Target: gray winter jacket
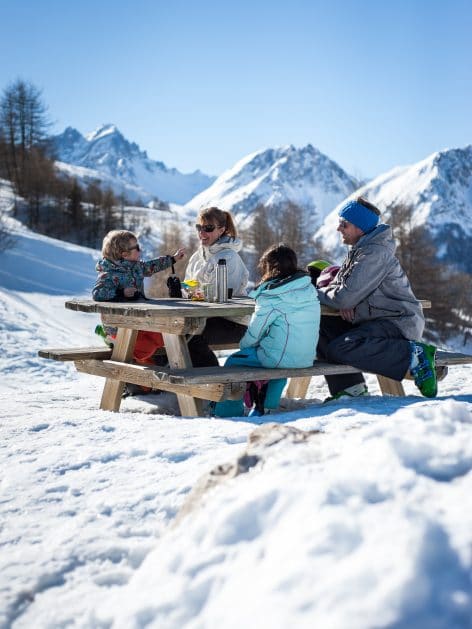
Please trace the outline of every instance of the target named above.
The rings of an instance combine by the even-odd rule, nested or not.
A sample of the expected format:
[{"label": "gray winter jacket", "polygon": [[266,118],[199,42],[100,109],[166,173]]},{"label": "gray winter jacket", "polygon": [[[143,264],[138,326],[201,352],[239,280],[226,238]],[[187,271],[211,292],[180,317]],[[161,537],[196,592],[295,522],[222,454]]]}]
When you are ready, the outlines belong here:
[{"label": "gray winter jacket", "polygon": [[390,225],[380,224],[372,231],[366,234],[351,248],[336,277],[328,286],[318,289],[320,303],[337,309],[355,308],[354,325],[370,320],[381,319],[388,319],[397,326],[405,337],[410,340],[421,340],[424,328],[424,318],[421,305],[414,295],[407,277],[395,255],[395,245]]}]

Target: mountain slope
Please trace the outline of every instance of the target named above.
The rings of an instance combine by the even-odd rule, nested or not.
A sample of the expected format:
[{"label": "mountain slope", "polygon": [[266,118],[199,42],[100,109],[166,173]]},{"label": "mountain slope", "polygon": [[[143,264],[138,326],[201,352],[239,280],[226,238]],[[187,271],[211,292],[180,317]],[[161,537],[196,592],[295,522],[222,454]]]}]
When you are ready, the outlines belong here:
[{"label": "mountain slope", "polygon": [[[393,205],[404,205],[413,207],[413,226],[425,225],[436,245],[439,258],[455,265],[465,272],[472,273],[472,145],[461,149],[451,149],[434,153],[418,163],[404,167],[398,167],[378,177],[356,191],[351,197],[363,195],[381,209],[384,222],[388,222],[390,215],[389,207]],[[325,248],[331,252],[334,258],[344,257],[344,249],[339,240],[339,235],[336,231],[339,205],[326,218],[323,224],[316,232],[315,238],[320,238]]]},{"label": "mountain slope", "polygon": [[[85,181],[98,178],[111,187],[118,193],[122,192],[135,201],[138,197],[147,202],[156,197],[165,201],[182,204],[207,187],[214,181],[214,177],[208,176],[198,170],[189,174],[183,174],[174,168],[168,169],[163,162],[151,160],[145,151],[141,151],[137,144],[129,142],[113,124],[106,124],[84,137],[75,129],[68,127],[63,133],[52,138],[52,145],[58,160],[58,168]],[[76,170],[70,167],[79,167],[86,170]]]},{"label": "mountain slope", "polygon": [[252,213],[259,203],[276,209],[289,202],[299,205],[305,212],[307,223],[314,229],[321,224],[327,213],[338,203],[356,189],[358,183],[347,174],[333,161],[309,144],[299,149],[291,145],[261,150],[247,156],[221,175],[211,186],[189,201],[186,206],[198,211],[204,206],[215,205],[233,212],[242,223],[250,223]]}]

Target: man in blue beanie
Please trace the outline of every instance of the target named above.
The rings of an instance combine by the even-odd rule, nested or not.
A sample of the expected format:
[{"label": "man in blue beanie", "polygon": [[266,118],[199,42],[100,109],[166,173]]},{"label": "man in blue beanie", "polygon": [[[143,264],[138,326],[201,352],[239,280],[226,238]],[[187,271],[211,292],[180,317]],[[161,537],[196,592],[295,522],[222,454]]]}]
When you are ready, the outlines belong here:
[{"label": "man in blue beanie", "polygon": [[[350,247],[348,254],[334,279],[326,286],[317,289],[320,303],[339,310],[341,317],[321,316],[318,358],[337,363],[350,365],[400,382],[409,371],[423,396],[435,397],[437,393],[437,380],[435,366],[435,347],[418,341],[422,336],[424,328],[424,318],[421,305],[414,295],[407,277],[395,255],[395,247],[391,226],[379,223],[381,211],[362,197],[344,203],[340,210],[338,230],[344,243]],[[354,397],[367,394],[367,388],[362,373],[326,376],[332,400],[345,396]]]}]

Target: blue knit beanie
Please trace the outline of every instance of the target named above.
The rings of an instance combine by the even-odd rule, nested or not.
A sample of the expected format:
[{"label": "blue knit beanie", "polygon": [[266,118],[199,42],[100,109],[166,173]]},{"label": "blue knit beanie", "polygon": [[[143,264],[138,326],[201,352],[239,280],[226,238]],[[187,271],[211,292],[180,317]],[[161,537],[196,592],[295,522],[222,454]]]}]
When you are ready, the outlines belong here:
[{"label": "blue knit beanie", "polygon": [[365,233],[372,231],[377,225],[380,217],[374,212],[355,200],[351,200],[344,205],[339,212],[339,217],[342,218],[358,227]]}]

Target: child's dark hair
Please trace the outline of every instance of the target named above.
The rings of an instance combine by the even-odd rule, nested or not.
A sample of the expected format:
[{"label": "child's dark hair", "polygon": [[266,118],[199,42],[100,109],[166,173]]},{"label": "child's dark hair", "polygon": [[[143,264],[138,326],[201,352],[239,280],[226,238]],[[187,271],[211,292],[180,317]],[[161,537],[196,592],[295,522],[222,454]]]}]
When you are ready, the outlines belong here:
[{"label": "child's dark hair", "polygon": [[267,248],[259,261],[258,268],[261,274],[262,281],[266,281],[273,278],[285,278],[294,274],[297,270],[297,257],[295,252],[289,247],[282,243],[278,243]]}]

